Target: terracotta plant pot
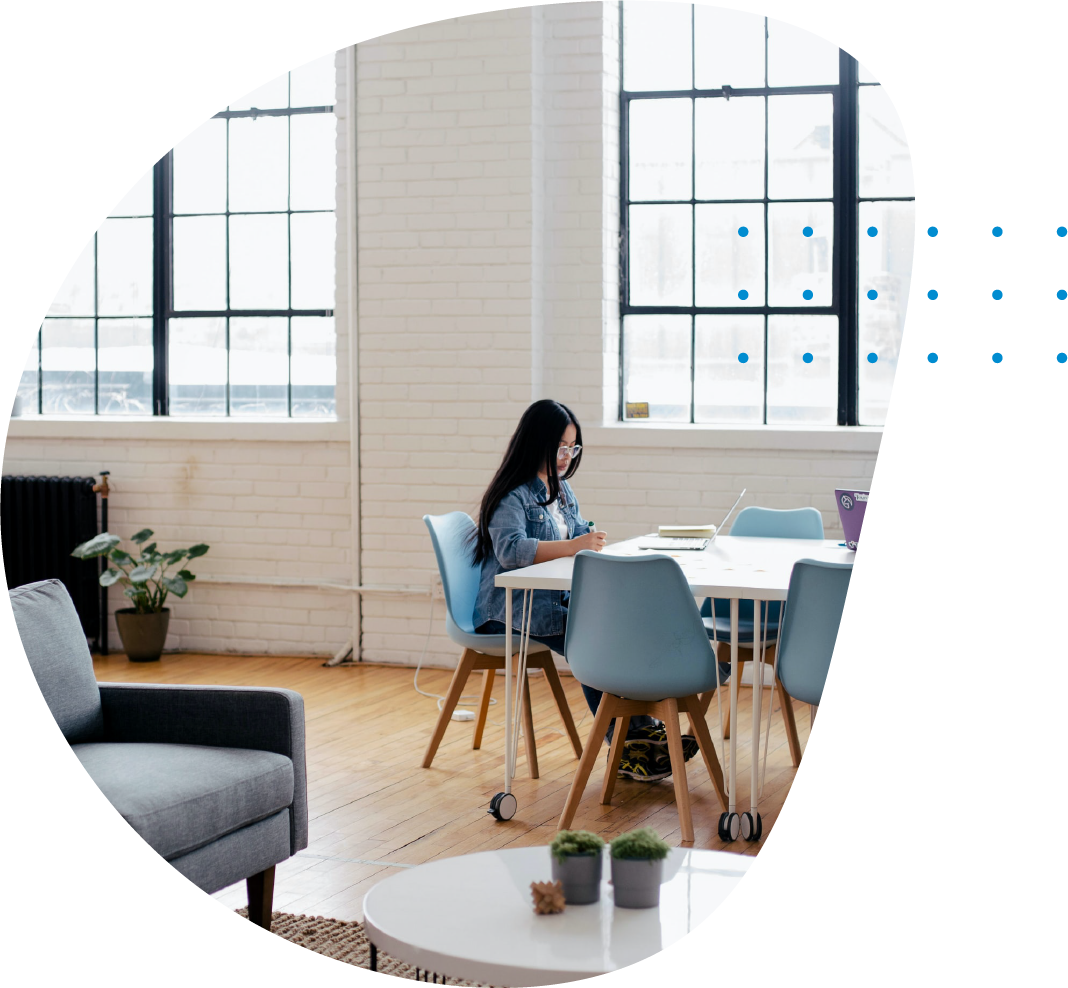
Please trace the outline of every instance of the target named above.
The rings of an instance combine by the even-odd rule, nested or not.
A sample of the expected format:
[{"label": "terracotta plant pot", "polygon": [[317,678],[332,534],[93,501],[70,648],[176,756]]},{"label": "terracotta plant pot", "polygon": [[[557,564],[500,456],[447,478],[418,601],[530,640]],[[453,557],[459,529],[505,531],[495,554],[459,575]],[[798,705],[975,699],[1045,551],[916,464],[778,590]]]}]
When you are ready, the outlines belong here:
[{"label": "terracotta plant pot", "polygon": [[615,905],[624,908],[649,908],[658,906],[663,870],[663,860],[612,858],[611,862],[612,878]]},{"label": "terracotta plant pot", "polygon": [[116,611],[116,622],[126,655],[131,662],[146,662],[159,660],[166,640],[170,616],[169,607],[157,613],[140,614],[133,608],[124,608]]},{"label": "terracotta plant pot", "polygon": [[593,854],[567,855],[562,862],[552,855],[552,880],[562,882],[566,902],[569,906],[595,903],[599,901],[602,876],[603,853],[598,852]]}]

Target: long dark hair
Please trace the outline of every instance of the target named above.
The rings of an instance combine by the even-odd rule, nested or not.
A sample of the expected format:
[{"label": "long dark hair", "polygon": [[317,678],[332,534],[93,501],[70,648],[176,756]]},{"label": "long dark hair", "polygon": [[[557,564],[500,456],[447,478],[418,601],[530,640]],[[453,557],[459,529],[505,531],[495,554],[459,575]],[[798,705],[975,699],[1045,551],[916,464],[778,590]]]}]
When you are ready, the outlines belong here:
[{"label": "long dark hair", "polygon": [[474,561],[480,563],[491,556],[493,551],[489,530],[489,523],[501,500],[512,490],[536,476],[542,468],[546,468],[548,483],[548,499],[541,504],[547,505],[556,500],[560,492],[560,481],[574,475],[581,461],[582,451],[572,458],[562,479],[557,473],[557,458],[560,440],[569,424],[576,428],[576,446],[582,443],[581,427],[573,412],[566,405],[550,399],[542,399],[531,404],[523,414],[510,440],[502,462],[481,500],[477,529],[474,535],[472,552]]}]

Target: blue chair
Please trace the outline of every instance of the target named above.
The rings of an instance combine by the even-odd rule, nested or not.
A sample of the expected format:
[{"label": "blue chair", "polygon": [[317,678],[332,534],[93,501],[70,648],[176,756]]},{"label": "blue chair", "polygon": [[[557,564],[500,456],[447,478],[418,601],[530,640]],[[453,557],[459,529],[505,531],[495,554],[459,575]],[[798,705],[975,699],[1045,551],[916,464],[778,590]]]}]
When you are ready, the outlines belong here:
[{"label": "blue chair", "polygon": [[600,802],[610,804],[630,716],[649,714],[665,723],[682,841],[694,841],[679,714],[688,713],[709,775],[724,810],[728,809],[722,773],[700,706],[699,694],[716,689],[718,671],[715,656],[683,572],[675,560],[667,556],[627,557],[604,555],[586,550],[576,554],[565,642],[569,664],[580,683],[602,691],[603,696],[559,822],[560,829],[569,829],[611,720],[616,721]]},{"label": "blue chair", "polygon": [[852,563],[841,564],[801,559],[795,565],[791,574],[784,618],[780,635],[777,669],[778,685],[784,692],[783,705],[789,704],[791,698],[807,703],[814,708],[820,703],[839,628],[852,570]]},{"label": "blue chair", "polygon": [[[457,511],[438,516],[424,515],[423,520],[430,533],[442,582],[446,606],[446,631],[450,638],[463,649],[422,764],[425,769],[430,767],[457,704],[472,672],[483,671],[483,680],[472,745],[473,749],[480,749],[496,671],[503,670],[507,636],[478,634],[472,623],[480,581],[480,567],[471,561],[470,541],[476,525],[466,513]],[[531,640],[527,663],[527,669],[541,669],[549,685],[577,758],[582,755],[582,745],[551,652],[543,645]],[[528,766],[532,779],[539,777],[528,679],[523,695],[523,729]],[[518,650],[519,639],[517,633],[513,638],[514,647]]]},{"label": "blue chair", "polygon": [[[731,537],[756,537],[824,540],[822,516],[816,508],[774,509],[750,505],[739,513],[730,530]],[[701,608],[702,618],[710,638],[717,642],[717,654],[721,661],[730,662],[730,620],[729,599],[718,599],[714,602],[706,597]],[[752,600],[740,600],[739,605],[738,636],[740,646],[739,667],[754,658],[754,609]],[[770,602],[767,608],[766,640],[768,661],[773,663],[779,627],[780,602]],[[783,706],[788,743],[795,768],[800,762],[800,748],[792,711]],[[729,706],[724,717],[724,736],[729,738],[730,726]],[[765,609],[761,606],[760,621],[765,620]],[[759,628],[755,637],[759,644]]]}]

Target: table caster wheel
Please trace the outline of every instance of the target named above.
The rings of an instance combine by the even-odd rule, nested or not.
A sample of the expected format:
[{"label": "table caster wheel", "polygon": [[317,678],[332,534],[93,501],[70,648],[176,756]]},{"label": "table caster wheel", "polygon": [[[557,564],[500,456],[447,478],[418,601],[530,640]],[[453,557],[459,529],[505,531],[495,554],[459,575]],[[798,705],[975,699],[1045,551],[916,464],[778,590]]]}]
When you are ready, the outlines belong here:
[{"label": "table caster wheel", "polygon": [[755,813],[755,823],[753,814],[748,812],[741,814],[740,823],[741,836],[747,841],[754,842],[760,839],[762,835],[762,819],[759,813]]},{"label": "table caster wheel", "polygon": [[514,795],[510,793],[498,792],[491,800],[488,813],[493,816],[496,820],[505,821],[512,819],[517,811],[517,801]]},{"label": "table caster wheel", "polygon": [[723,812],[720,817],[718,827],[718,832],[720,839],[726,842],[731,842],[739,837],[741,826],[740,818],[737,813],[729,812]]}]

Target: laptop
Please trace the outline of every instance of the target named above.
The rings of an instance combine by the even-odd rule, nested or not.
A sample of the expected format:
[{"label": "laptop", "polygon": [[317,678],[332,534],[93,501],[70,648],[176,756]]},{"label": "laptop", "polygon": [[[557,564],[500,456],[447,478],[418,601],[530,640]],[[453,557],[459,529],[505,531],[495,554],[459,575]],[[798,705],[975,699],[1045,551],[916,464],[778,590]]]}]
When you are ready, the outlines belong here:
[{"label": "laptop", "polygon": [[743,489],[736,500],[710,538],[664,537],[658,536],[649,536],[640,538],[636,544],[639,549],[660,551],[683,550],[703,550],[714,541],[745,494],[747,489]]},{"label": "laptop", "polygon": [[858,543],[866,505],[870,493],[866,491],[840,490],[835,489],[835,496],[847,546],[850,550],[856,550]]}]

